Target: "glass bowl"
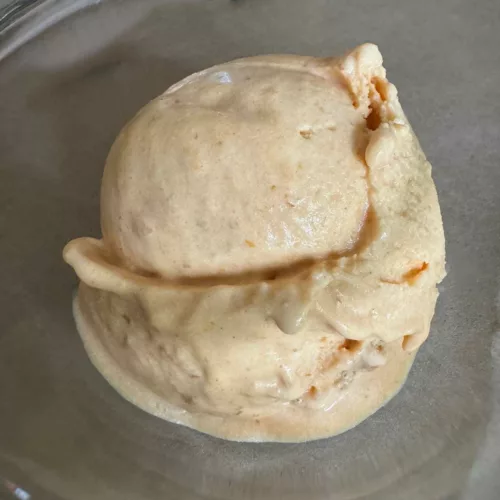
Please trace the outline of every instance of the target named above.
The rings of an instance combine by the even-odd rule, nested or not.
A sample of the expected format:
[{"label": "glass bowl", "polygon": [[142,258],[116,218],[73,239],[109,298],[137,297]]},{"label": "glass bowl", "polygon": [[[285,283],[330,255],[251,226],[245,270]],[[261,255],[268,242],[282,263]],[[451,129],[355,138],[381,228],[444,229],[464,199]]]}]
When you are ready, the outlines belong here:
[{"label": "glass bowl", "polygon": [[[499,343],[496,330],[500,232],[500,55],[499,4],[492,0],[471,3],[454,0],[412,2],[345,0],[169,0],[50,0],[13,2],[0,12],[0,494],[29,495],[34,499],[317,500],[368,500],[497,499],[500,490]],[[119,129],[138,109],[177,80],[201,68],[239,57],[265,53],[336,55],[367,40],[380,45],[390,79],[398,86],[401,101],[434,169],[447,238],[448,277],[443,283],[431,335],[419,354],[405,386],[391,402],[359,426],[339,436],[302,444],[248,444],[223,441],[155,418],[122,399],[90,364],[74,325],[70,306],[77,279],[60,257],[64,243],[80,235],[99,236],[99,185],[105,157]]]}]

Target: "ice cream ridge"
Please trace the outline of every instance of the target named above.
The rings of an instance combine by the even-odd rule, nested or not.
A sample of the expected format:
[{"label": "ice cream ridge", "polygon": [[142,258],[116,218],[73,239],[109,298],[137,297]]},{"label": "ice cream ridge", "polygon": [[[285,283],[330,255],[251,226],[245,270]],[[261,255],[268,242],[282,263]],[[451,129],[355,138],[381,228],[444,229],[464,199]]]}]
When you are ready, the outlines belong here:
[{"label": "ice cream ridge", "polygon": [[109,152],[102,181],[101,202],[102,239],[78,238],[65,246],[64,257],[82,281],[73,307],[77,326],[92,363],[123,397],[151,414],[222,438],[244,441],[304,441],[338,434],[361,422],[391,398],[404,382],[417,350],[427,337],[438,294],[436,285],[443,279],[445,258],[443,226],[431,169],[399,103],[396,88],[387,79],[378,47],[365,43],[339,59],[276,55],[246,58],[216,66],[187,77],[145,106],[122,130]]}]

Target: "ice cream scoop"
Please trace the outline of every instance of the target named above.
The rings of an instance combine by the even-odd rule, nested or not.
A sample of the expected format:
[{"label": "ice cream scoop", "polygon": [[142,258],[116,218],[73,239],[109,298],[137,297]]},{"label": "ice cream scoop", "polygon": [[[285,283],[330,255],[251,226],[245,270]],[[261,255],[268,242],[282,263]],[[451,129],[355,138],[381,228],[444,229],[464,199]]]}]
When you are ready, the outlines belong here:
[{"label": "ice cream scoop", "polygon": [[101,201],[102,241],[84,237],[68,243],[63,255],[82,281],[75,304],[77,326],[94,365],[125,398],[157,416],[229,439],[298,441],[332,435],[348,429],[371,414],[397,391],[409,371],[415,352],[428,335],[438,293],[436,286],[444,276],[444,237],[438,201],[429,165],[401,108],[395,87],[387,81],[378,47],[366,43],[339,59],[295,56],[266,56],[236,60],[191,75],[145,106],[124,128],[110,150],[103,177]]}]

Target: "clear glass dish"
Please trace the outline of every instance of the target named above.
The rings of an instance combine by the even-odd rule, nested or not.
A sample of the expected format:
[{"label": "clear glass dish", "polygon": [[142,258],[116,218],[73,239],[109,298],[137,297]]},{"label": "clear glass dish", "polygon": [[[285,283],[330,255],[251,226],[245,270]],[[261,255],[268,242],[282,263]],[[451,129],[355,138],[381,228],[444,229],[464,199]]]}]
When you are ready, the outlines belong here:
[{"label": "clear glass dish", "polygon": [[[500,254],[500,126],[500,55],[499,4],[494,0],[471,3],[453,0],[415,2],[344,0],[329,3],[322,0],[102,0],[15,1],[0,13],[0,494],[20,495],[19,487],[34,499],[97,499],[352,500],[497,499],[500,490],[499,343],[495,335]],[[443,285],[431,337],[421,350],[406,385],[394,400],[358,427],[337,437],[303,444],[242,444],[223,441],[152,417],[123,400],[90,365],[74,326],[70,304],[76,283],[71,269],[63,264],[60,252],[67,241],[82,234],[99,236],[99,184],[106,153],[120,128],[142,105],[187,74],[216,63],[243,56],[274,52],[331,55],[368,40],[380,45],[391,80],[399,87],[401,101],[433,166],[447,235],[448,275]]]}]

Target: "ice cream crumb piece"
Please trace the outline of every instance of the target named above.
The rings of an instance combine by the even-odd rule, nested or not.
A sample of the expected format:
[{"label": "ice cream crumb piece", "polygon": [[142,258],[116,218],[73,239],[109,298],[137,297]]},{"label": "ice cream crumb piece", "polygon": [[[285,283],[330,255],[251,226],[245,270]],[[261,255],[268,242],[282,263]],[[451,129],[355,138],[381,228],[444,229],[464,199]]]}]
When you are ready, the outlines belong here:
[{"label": "ice cream crumb piece", "polygon": [[374,122],[369,123],[368,121],[373,112],[367,118],[368,129],[369,127],[372,131],[369,141],[364,154],[365,160],[367,165],[372,168],[376,168],[381,167],[390,163],[396,144],[396,137],[392,126],[388,124],[380,124],[380,116],[377,126],[374,126]]}]

